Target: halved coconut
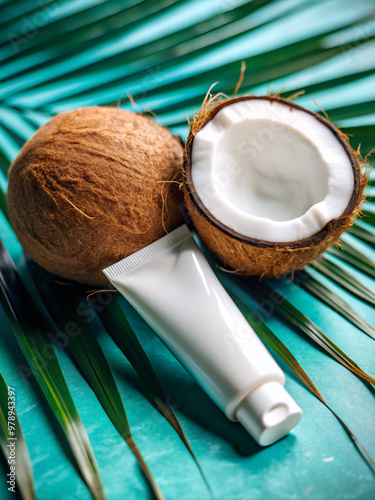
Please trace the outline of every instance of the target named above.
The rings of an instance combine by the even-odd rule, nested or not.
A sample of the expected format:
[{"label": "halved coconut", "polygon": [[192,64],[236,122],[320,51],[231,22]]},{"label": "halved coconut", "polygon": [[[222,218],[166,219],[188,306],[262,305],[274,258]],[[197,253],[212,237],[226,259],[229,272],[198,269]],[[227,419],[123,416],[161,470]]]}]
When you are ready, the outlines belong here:
[{"label": "halved coconut", "polygon": [[289,101],[273,96],[246,96],[222,101],[212,106],[205,107],[195,116],[185,148],[184,161],[185,183],[185,201],[193,222],[203,242],[227,267],[243,274],[279,277],[285,273],[301,268],[319,256],[330,246],[337,243],[339,236],[352,225],[354,218],[359,214],[366,178],[362,173],[357,153],[353,151],[347,138],[326,119]]}]

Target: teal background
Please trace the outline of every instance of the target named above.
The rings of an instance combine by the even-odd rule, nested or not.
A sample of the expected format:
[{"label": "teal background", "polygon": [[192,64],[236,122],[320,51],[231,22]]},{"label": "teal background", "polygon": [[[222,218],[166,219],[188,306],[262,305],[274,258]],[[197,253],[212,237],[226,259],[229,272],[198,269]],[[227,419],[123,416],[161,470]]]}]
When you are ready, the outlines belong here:
[{"label": "teal background", "polygon": [[[332,84],[298,100],[299,104],[313,108],[312,96],[327,110],[368,103],[366,117],[336,113],[337,123],[341,126],[375,124],[375,115],[371,113],[375,96],[373,27],[365,21],[375,7],[373,1],[292,1],[274,2],[246,16],[246,6],[253,2],[225,1],[144,2],[145,19],[135,27],[124,17],[123,24],[130,23],[126,29],[111,23],[95,25],[102,43],[84,41],[89,26],[75,35],[68,15],[80,12],[82,25],[90,15],[94,21],[137,2],[90,2],[78,1],[49,2],[56,11],[56,45],[53,51],[47,37],[49,25],[40,26],[32,44],[39,47],[12,58],[6,40],[7,33],[22,30],[22,16],[35,16],[33,2],[4,2],[5,13],[10,17],[17,3],[18,19],[4,22],[0,55],[5,61],[0,67],[0,137],[3,163],[13,158],[24,140],[52,114],[78,106],[111,103],[123,98],[123,107],[131,109],[125,92],[140,96],[136,101],[141,107],[154,110],[163,124],[185,137],[187,133],[186,114],[191,116],[217,74],[205,74],[216,69],[223,85],[234,79],[219,68],[229,62],[238,62],[243,58],[248,58],[248,75],[252,73],[251,58],[268,50],[315,35],[364,17],[362,28],[345,29],[325,40],[327,48],[350,36],[354,39],[349,54],[344,51],[327,62],[317,62],[313,67],[252,86],[252,91],[260,95],[272,89],[306,87],[350,74],[368,72],[355,81]],[[335,418],[282,364],[287,376],[286,387],[304,411],[302,422],[285,438],[268,448],[261,449],[239,425],[228,421],[134,311],[123,302],[128,318],[144,346],[196,454],[217,499],[243,500],[272,499],[371,499],[375,497],[375,478]],[[5,316],[0,309],[0,369],[9,385],[16,388],[18,414],[31,455],[38,500],[85,500],[91,497],[73,465],[53,419],[34,382],[22,380],[18,367],[25,363]],[[210,497],[194,463],[176,434],[145,397],[144,390],[131,366],[103,330],[96,324],[98,338],[113,370],[125,404],[134,437],[154,476],[168,500],[198,500]],[[357,378],[307,341],[274,314],[267,322],[298,359],[332,408],[342,417],[373,457],[375,453],[375,395]],[[57,350],[62,369],[97,458],[108,500],[147,499],[150,495],[137,463],[86,383],[65,352]],[[314,321],[370,375],[375,376],[375,342],[324,305],[294,285],[270,280],[295,305]],[[211,33],[199,53],[189,54],[188,45],[180,47],[181,60],[156,51],[157,41],[166,35],[222,15],[230,17],[231,8],[244,4],[242,35],[216,47],[213,43],[223,39],[225,32]],[[22,251],[6,220],[0,215],[0,234],[22,275],[26,276]],[[246,279],[219,274],[221,280],[257,307],[250,291],[254,283]],[[340,292],[366,319],[374,324],[374,311],[368,306]],[[141,60],[127,63],[127,52],[148,42]],[[6,492],[5,476],[0,477],[0,499],[9,500],[14,497]],[[374,282],[358,273],[374,291]],[[77,70],[90,63],[84,75]],[[370,41],[358,46],[364,35]],[[198,29],[191,37],[200,40]],[[5,187],[4,174],[0,180]]]}]

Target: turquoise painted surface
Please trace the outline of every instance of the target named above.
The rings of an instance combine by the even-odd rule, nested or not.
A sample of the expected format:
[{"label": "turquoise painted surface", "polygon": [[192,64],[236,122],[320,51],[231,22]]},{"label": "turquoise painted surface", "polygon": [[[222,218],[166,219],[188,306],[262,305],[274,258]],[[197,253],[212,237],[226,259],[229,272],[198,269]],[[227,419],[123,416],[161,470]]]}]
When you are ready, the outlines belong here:
[{"label": "turquoise painted surface", "polygon": [[[243,88],[259,93],[284,87],[291,91],[308,88],[307,96],[300,99],[301,104],[313,108],[312,96],[345,126],[373,126],[374,79],[373,0],[343,0],[258,2],[259,8],[252,9],[254,2],[227,0],[214,3],[206,0],[157,2],[81,0],[49,2],[49,17],[38,25],[36,14],[42,10],[31,1],[1,1],[0,34],[0,167],[0,186],[6,187],[5,168],[22,144],[51,114],[86,105],[113,103],[120,99],[124,108],[131,109],[125,93],[131,91],[140,107],[154,110],[163,124],[186,137],[186,114],[191,116],[212,82],[220,79],[223,87],[236,83],[241,57],[247,60],[249,76]],[[234,500],[293,499],[331,500],[372,499],[375,495],[375,478],[331,413],[294,378],[286,367],[287,388],[305,413],[300,425],[287,437],[270,447],[261,450],[240,426],[227,420],[133,310],[124,303],[126,312],[156,370],[217,498]],[[6,380],[17,392],[17,409],[32,459],[38,500],[85,500],[91,498],[74,466],[52,417],[33,380],[23,380],[18,367],[26,364],[0,308],[0,369]],[[194,463],[175,433],[144,396],[144,390],[131,367],[107,335],[96,324],[96,333],[113,370],[125,404],[134,436],[167,500],[205,500],[209,496]],[[301,363],[331,406],[345,421],[371,454],[375,456],[375,396],[357,378],[316,348],[272,314],[267,321]],[[58,357],[76,405],[88,432],[101,472],[108,500],[149,499],[150,495],[136,462],[82,377],[65,352],[58,350]],[[367,372],[375,376],[375,346],[373,341],[335,313],[293,285],[274,283],[299,308],[308,315]],[[266,52],[325,33],[319,44],[307,48],[304,57],[316,54],[306,68],[296,66],[284,75],[273,73]],[[0,235],[15,260],[22,275],[26,276],[21,249],[5,219],[0,214]],[[9,33],[23,34],[23,16],[34,21],[37,34],[16,55],[9,42]],[[219,275],[224,282],[249,300],[247,279]],[[340,291],[369,322],[374,322],[374,310]],[[328,49],[346,41],[350,44],[325,61],[317,55],[321,47]],[[10,500],[1,467],[0,499]],[[260,54],[267,62],[261,71],[254,62]],[[361,277],[375,291],[374,281]],[[370,151],[373,136],[364,144]]]}]

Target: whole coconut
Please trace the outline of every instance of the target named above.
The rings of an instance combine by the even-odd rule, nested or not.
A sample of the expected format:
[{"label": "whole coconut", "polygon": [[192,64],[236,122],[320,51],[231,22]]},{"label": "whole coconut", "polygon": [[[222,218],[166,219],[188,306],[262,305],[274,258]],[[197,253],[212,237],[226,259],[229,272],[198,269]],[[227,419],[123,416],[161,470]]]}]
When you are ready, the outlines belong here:
[{"label": "whole coconut", "polygon": [[9,175],[8,206],[12,226],[24,250],[40,265],[49,271],[63,277],[87,284],[104,285],[108,283],[101,270],[155,241],[179,225],[182,221],[180,210],[181,197],[177,184],[167,182],[178,178],[183,150],[182,142],[165,128],[153,122],[151,118],[115,108],[105,107],[89,107],[57,115],[39,129],[25,145],[10,167]]}]

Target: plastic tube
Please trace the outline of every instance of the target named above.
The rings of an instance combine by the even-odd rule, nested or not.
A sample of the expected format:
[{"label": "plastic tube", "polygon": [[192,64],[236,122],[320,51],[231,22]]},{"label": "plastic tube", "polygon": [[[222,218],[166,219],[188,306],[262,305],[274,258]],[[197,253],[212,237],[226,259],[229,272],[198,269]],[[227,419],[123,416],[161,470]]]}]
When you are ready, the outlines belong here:
[{"label": "plastic tube", "polygon": [[287,434],[300,420],[303,413],[284,388],[286,377],[218,280],[196,243],[187,226],[183,225],[150,245],[102,271],[111,282],[144,318],[205,391],[225,413],[230,420],[239,421],[260,445],[269,445]]}]

